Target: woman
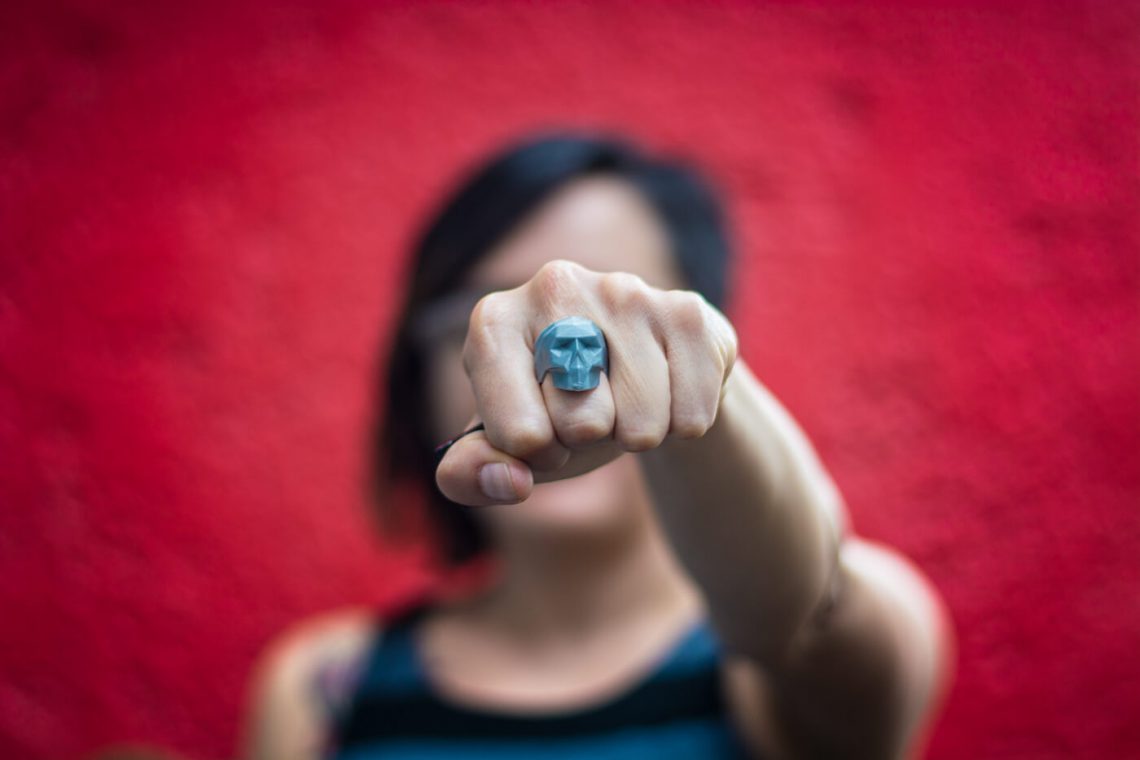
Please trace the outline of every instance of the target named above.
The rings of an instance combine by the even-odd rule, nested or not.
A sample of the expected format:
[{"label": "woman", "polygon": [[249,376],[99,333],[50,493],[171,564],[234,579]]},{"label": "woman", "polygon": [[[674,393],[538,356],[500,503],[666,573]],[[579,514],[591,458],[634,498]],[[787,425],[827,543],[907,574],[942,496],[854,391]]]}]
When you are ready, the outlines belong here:
[{"label": "woman", "polygon": [[[533,140],[495,157],[452,196],[421,240],[391,359],[377,465],[383,483],[418,481],[433,493],[430,512],[449,561],[456,565],[490,552],[498,562],[492,583],[465,598],[428,602],[379,625],[368,612],[337,613],[296,628],[273,647],[257,677],[249,753],[257,758],[642,757],[900,757],[915,750],[948,678],[948,625],[937,596],[914,568],[895,553],[847,533],[841,497],[798,426],[738,356],[735,332],[719,310],[726,291],[727,246],[715,197],[692,171],[612,140],[566,135]],[[567,316],[583,316],[599,327],[608,347],[608,366],[592,391],[560,390],[550,374],[535,379],[535,340],[547,325]],[[469,430],[444,449],[437,464],[434,445]]]}]

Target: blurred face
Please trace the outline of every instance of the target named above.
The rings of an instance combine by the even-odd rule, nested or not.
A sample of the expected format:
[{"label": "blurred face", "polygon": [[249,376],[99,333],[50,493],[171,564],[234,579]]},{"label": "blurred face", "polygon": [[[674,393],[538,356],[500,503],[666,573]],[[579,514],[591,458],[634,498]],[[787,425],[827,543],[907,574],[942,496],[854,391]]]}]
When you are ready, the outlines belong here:
[{"label": "blurred face", "polygon": [[[443,331],[430,358],[429,377],[435,439],[442,441],[462,431],[475,413],[475,400],[462,364],[463,333],[466,315],[478,294],[516,287],[530,279],[544,263],[553,259],[569,259],[598,272],[622,271],[635,274],[655,288],[670,289],[685,287],[669,249],[668,236],[652,210],[636,189],[617,177],[587,177],[571,182],[544,203],[476,266],[465,283],[473,298],[459,298],[451,316],[459,329]],[[583,476],[537,486],[529,499],[519,504],[478,509],[479,516],[487,522],[493,537],[508,538],[505,534],[540,533],[547,539],[552,534],[595,533],[627,528],[645,520],[647,501],[638,466],[633,455],[626,455]]]}]

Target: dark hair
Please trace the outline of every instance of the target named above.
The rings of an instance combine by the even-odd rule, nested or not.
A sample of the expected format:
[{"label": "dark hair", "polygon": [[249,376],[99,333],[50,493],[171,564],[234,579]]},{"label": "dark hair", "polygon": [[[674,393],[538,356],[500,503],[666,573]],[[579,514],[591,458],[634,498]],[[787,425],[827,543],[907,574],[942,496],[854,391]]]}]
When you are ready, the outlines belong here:
[{"label": "dark hair", "polygon": [[425,307],[458,288],[477,263],[543,201],[569,182],[587,175],[605,174],[622,178],[638,189],[656,212],[668,234],[674,256],[689,286],[719,308],[725,304],[729,247],[720,204],[713,190],[693,169],[673,160],[652,158],[621,139],[556,133],[525,141],[498,154],[463,181],[424,230],[415,249],[407,298],[398,320],[387,370],[386,393],[378,407],[372,441],[372,473],[374,490],[383,512],[392,513],[401,506],[393,503],[391,486],[402,482],[424,486],[429,491],[429,516],[440,537],[445,560],[454,565],[482,554],[487,542],[469,509],[451,503],[435,488],[432,428],[427,395],[425,354],[416,336],[416,317]]}]

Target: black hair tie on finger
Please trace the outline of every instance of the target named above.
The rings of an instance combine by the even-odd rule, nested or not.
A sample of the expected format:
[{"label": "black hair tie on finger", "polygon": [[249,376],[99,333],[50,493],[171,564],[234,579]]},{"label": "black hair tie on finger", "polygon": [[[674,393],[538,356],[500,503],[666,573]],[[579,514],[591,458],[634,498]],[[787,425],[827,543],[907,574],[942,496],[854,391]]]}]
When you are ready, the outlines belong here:
[{"label": "black hair tie on finger", "polygon": [[437,446],[433,451],[435,466],[438,467],[448,450],[458,441],[462,438],[474,432],[485,430],[485,425],[481,422],[469,429]]}]

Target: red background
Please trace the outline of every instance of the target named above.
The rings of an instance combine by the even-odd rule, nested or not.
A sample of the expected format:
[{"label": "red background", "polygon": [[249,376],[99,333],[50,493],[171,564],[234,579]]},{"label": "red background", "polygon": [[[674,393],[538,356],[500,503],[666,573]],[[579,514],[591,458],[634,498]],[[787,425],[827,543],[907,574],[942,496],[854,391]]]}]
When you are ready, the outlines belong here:
[{"label": "red background", "polygon": [[727,191],[742,255],[734,315],[749,363],[804,423],[849,499],[857,530],[909,552],[942,590],[953,612],[961,646],[957,683],[931,743],[931,758],[1140,757],[1140,518],[1140,286],[1138,162],[1140,13],[1138,3],[763,5],[437,4],[414,8],[365,2],[236,2],[22,5],[0,11],[0,757],[63,758],[115,740],[149,741],[209,759],[233,753],[247,672],[261,646],[291,620],[347,601],[389,605],[425,580],[407,561],[377,546],[357,485],[375,358],[385,345],[407,244],[420,218],[461,168],[501,141],[537,126],[570,124],[618,128],[701,162]]}]

